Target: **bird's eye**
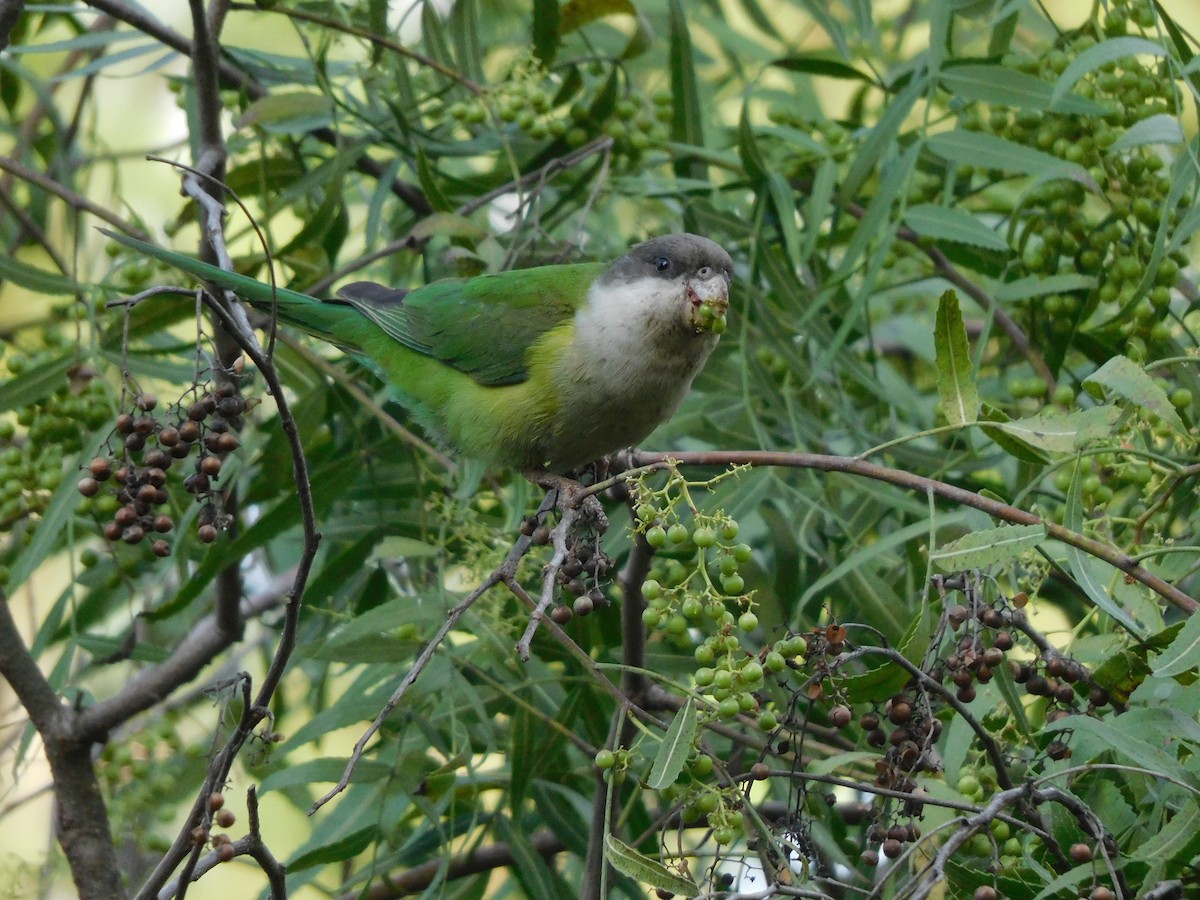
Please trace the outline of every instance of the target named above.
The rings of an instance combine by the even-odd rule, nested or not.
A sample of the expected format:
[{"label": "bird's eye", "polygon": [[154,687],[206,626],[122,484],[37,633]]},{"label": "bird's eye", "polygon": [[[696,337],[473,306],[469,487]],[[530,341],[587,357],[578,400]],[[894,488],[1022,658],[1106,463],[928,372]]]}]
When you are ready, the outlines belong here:
[{"label": "bird's eye", "polygon": [[698,276],[702,279],[707,279],[711,276],[713,271],[711,267],[707,266],[702,266],[698,271]]},{"label": "bird's eye", "polygon": [[670,260],[665,257],[658,257],[655,263],[657,271],[664,272],[670,268],[671,264]]}]

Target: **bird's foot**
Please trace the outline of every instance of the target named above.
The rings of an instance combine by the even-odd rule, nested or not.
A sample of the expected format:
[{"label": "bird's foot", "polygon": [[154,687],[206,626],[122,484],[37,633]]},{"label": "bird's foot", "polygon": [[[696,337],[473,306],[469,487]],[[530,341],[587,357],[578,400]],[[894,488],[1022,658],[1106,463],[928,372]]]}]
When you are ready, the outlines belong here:
[{"label": "bird's foot", "polygon": [[530,481],[547,491],[555,494],[554,506],[563,513],[569,510],[577,511],[577,524],[590,527],[601,533],[607,530],[608,520],[599,501],[594,493],[590,493],[588,487],[573,478],[540,470],[527,470],[523,474]]}]

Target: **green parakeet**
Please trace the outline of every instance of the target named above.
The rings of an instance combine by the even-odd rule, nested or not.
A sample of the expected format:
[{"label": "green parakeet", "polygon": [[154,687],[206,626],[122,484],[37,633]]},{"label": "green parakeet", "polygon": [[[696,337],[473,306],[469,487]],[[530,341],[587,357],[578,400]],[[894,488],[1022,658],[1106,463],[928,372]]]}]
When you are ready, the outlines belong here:
[{"label": "green parakeet", "polygon": [[275,298],[280,319],[337,345],[381,370],[398,398],[430,433],[456,452],[492,465],[564,473],[640,441],[676,410],[724,329],[732,269],[731,256],[713,241],[692,234],[672,234],[641,243],[611,264],[554,265],[437,282],[407,291],[361,281],[344,286],[332,302],[264,284],[130,238],[113,235],[116,240],[234,292],[260,310],[269,311]]}]

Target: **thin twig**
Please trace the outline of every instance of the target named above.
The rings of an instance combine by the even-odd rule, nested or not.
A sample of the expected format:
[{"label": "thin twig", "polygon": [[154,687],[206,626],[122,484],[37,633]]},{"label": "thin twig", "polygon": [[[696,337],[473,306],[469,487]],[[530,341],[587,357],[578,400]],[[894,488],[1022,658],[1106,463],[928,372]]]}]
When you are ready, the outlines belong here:
[{"label": "thin twig", "polygon": [[629,455],[634,466],[666,466],[668,460],[690,465],[717,466],[739,465],[802,468],[853,474],[946,499],[962,505],[978,509],[1006,522],[1045,526],[1048,537],[1063,542],[1110,564],[1188,614],[1194,613],[1200,605],[1188,594],[1137,564],[1131,557],[1118,549],[1027,511],[956,486],[905,471],[874,464],[858,458],[821,454],[766,451],[701,451],[664,454],[636,451]]}]

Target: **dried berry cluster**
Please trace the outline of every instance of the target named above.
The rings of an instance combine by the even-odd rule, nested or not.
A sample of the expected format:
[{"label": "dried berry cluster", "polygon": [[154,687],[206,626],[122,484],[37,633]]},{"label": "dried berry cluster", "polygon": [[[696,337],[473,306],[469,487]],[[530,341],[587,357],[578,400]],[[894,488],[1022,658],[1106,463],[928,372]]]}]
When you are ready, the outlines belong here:
[{"label": "dried berry cluster", "polygon": [[152,415],[159,402],[152,393],[137,393],[132,411],[118,415],[113,432],[121,445],[116,455],[95,457],[78,483],[78,490],[84,497],[95,497],[110,480],[119,506],[102,530],[107,540],[135,545],[154,535],[151,545],[153,553],[161,558],[170,554],[172,548],[164,536],[172,531],[176,523],[169,510],[168,471],[197,452],[191,473],[182,479],[184,489],[202,503],[197,534],[202,543],[211,543],[224,523],[220,495],[212,485],[220,476],[224,458],[241,445],[234,430],[248,405],[231,382],[223,382],[188,406],[174,423],[165,423]]}]

